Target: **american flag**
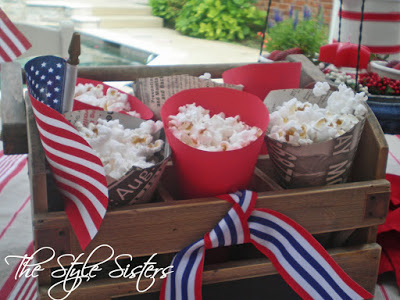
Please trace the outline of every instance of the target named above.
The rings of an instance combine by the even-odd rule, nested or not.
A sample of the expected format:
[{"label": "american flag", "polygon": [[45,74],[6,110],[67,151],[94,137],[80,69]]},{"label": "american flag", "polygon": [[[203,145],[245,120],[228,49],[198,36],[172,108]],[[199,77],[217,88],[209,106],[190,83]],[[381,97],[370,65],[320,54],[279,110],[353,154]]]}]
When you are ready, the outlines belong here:
[{"label": "american flag", "polygon": [[25,36],[22,34],[10,20],[0,7],[0,62],[9,62],[14,60],[28,50],[32,46]]},{"label": "american flag", "polygon": [[238,193],[220,196],[218,197],[231,203],[232,207],[225,216],[216,226],[213,230],[205,234],[203,238],[185,248],[176,255],[172,262],[173,270],[163,282],[160,296],[160,300],[189,299],[198,300],[202,299],[201,285],[205,251],[207,249],[246,243],[252,243],[265,255],[269,258],[286,282],[304,299],[369,299],[373,296],[351,279],[333,260],[326,251],[306,230],[289,218],[279,213],[269,209],[253,209],[258,195],[250,191],[239,191]]},{"label": "american flag", "polygon": [[54,56],[40,56],[28,61],[25,65],[25,71],[29,92],[34,98],[61,113],[62,106],[62,102],[64,91],[64,86],[66,65],[66,61],[62,58]]},{"label": "american flag", "polygon": [[60,99],[64,88],[63,84],[64,80],[63,66],[61,60],[57,61],[54,57],[44,56],[29,61],[25,66],[28,89],[37,125],[44,151],[59,190],[64,197],[65,210],[83,251],[97,233],[107,210],[108,202],[108,191],[104,168],[100,160],[86,141],[82,138],[74,127],[57,110],[62,107]]}]

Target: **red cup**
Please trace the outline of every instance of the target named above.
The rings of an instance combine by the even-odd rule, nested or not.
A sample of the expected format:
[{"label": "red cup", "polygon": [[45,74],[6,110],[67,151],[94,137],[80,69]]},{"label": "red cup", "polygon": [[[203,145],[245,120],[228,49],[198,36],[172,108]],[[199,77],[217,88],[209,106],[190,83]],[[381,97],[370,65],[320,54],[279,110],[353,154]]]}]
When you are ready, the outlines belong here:
[{"label": "red cup", "polygon": [[[161,115],[164,125],[166,136],[172,150],[172,155],[181,194],[185,199],[199,197],[212,196],[234,192],[240,189],[247,189],[251,179],[269,121],[269,113],[262,101],[254,95],[241,91],[219,87],[208,88],[188,89],[175,94],[166,101],[161,109]],[[211,115],[224,112],[227,117],[239,115],[241,120],[251,126],[257,126],[264,132],[256,141],[243,148],[230,151],[212,152],[200,150],[186,145],[173,135],[168,126],[169,116],[177,114],[180,106],[195,103],[209,110]]]},{"label": "red cup", "polygon": [[[153,112],[143,103],[137,98],[120,90],[110,86],[104,83],[99,81],[82,78],[77,78],[76,85],[81,84],[93,84],[95,87],[99,84],[103,85],[103,93],[106,94],[107,90],[111,88],[115,89],[121,93],[127,95],[132,111],[135,111],[141,115],[141,119],[148,120],[153,118]],[[80,110],[104,110],[100,107],[99,107],[84,103],[80,101],[75,99],[73,106],[73,111]],[[127,114],[124,110],[119,112]]]},{"label": "red cup", "polygon": [[301,71],[301,62],[289,62],[287,63],[269,63],[251,64],[230,69],[226,71],[221,75],[225,83],[234,84],[240,84],[244,86],[243,91],[251,93],[257,96],[263,101],[271,90],[299,88]]}]

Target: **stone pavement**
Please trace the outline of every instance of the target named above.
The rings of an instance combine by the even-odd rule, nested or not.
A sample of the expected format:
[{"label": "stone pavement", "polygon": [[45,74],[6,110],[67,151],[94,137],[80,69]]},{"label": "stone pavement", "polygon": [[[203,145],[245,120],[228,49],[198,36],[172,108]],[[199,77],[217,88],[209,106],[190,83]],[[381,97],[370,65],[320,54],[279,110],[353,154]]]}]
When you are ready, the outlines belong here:
[{"label": "stone pavement", "polygon": [[235,44],[224,42],[206,40],[184,36],[173,30],[165,28],[116,28],[110,29],[89,28],[80,30],[83,34],[87,34],[124,45],[152,52],[158,55],[155,59],[151,61],[150,65],[198,64],[217,63],[256,63],[259,55],[259,50]]}]

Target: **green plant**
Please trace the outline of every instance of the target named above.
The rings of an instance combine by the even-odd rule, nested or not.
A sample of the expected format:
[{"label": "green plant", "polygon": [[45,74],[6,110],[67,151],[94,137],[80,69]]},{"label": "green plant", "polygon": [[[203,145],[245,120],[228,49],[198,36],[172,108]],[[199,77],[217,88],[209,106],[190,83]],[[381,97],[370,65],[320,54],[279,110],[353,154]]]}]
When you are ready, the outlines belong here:
[{"label": "green plant", "polygon": [[179,16],[176,20],[176,24],[175,29],[185,35],[213,40],[231,41],[242,40],[248,37],[254,36],[263,26],[263,19],[266,13],[259,10],[250,3],[255,1],[243,0],[188,0],[183,7]]},{"label": "green plant", "polygon": [[316,18],[311,18],[311,12],[305,7],[304,12],[304,16],[302,20],[299,20],[298,11],[294,12],[291,12],[291,17],[282,21],[279,11],[275,11],[275,24],[271,27],[270,27],[265,40],[266,48],[270,53],[274,50],[285,50],[293,48],[300,48],[306,56],[311,59],[314,58],[315,54],[319,52],[320,47],[327,42],[327,27],[322,24],[322,12],[319,12]]},{"label": "green plant", "polygon": [[168,27],[174,27],[176,18],[178,17],[181,10],[186,1],[187,0],[150,0],[149,3],[152,8],[152,14],[156,16],[158,16],[164,19],[165,25]]}]

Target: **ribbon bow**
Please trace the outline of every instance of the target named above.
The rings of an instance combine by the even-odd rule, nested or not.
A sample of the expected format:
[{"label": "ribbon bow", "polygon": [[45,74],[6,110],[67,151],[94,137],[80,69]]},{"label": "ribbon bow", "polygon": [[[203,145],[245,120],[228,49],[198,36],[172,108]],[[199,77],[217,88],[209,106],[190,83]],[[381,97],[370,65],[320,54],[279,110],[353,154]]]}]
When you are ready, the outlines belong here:
[{"label": "ribbon bow", "polygon": [[254,209],[257,198],[257,194],[250,191],[240,191],[234,194],[224,195],[217,197],[231,203],[232,207],[221,221],[217,224],[213,230],[205,234],[204,238],[197,241],[177,253],[172,262],[173,272],[164,280],[160,296],[161,300],[189,299],[198,300],[202,299],[201,284],[205,251],[207,249],[246,243],[252,243],[265,255],[269,258],[285,281],[304,299],[347,299],[351,300],[372,298],[373,296],[350,278],[329,255],[326,251],[306,230],[289,218],[275,211],[268,209]]}]

